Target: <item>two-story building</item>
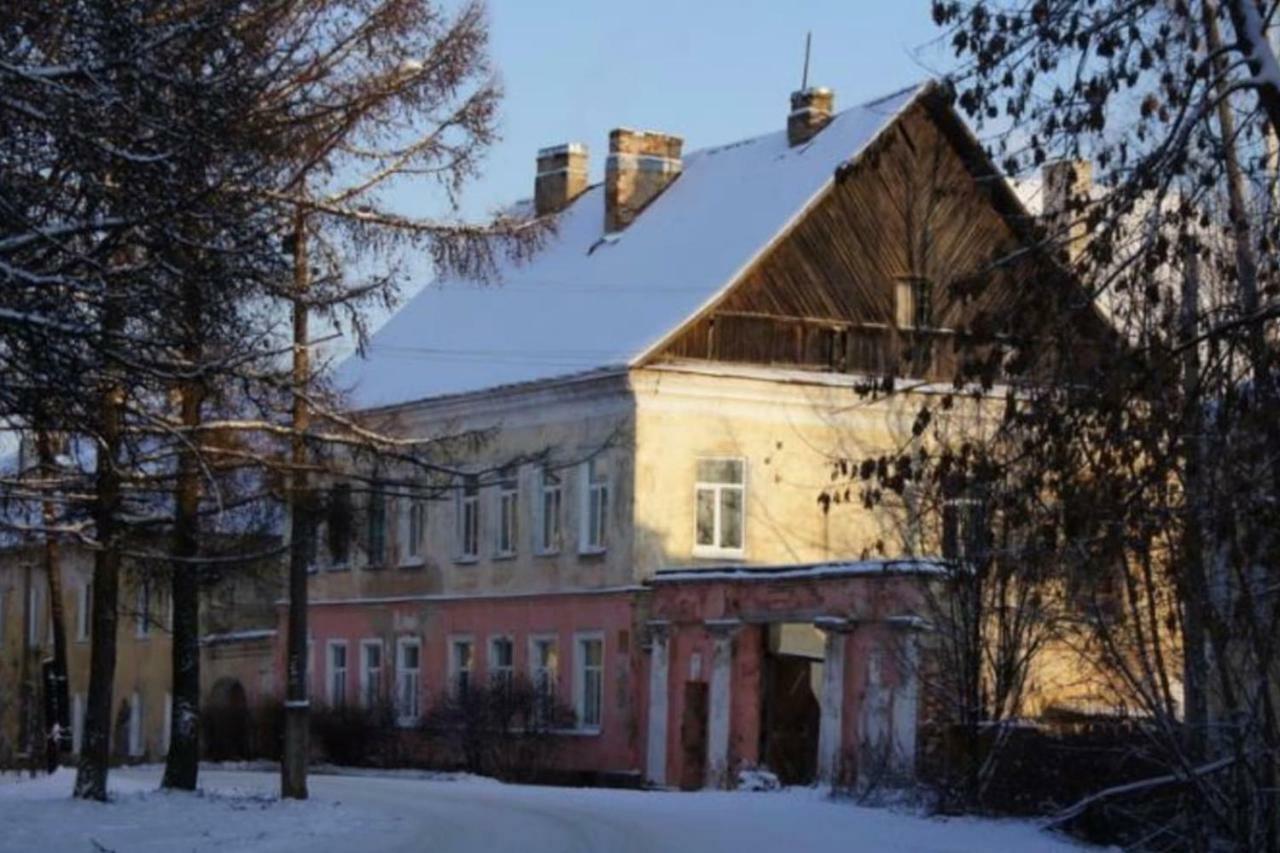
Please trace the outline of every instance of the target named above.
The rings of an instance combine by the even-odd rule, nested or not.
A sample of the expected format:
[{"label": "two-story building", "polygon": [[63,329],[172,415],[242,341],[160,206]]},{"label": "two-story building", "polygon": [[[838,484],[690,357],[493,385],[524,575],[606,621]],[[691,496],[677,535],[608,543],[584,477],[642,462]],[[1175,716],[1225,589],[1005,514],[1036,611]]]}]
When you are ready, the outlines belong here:
[{"label": "two-story building", "polygon": [[[686,154],[676,135],[621,129],[610,133],[603,184],[589,185],[588,147],[572,143],[538,151],[532,214],[559,216],[556,234],[531,261],[502,263],[496,282],[437,280],[413,297],[338,374],[360,419],[402,436],[463,446],[436,472],[382,469],[333,486],[310,596],[312,698],[328,705],[392,697],[405,721],[474,679],[520,674],[553,688],[576,712],[561,755],[565,766],[685,787],[722,784],[740,766],[768,765],[789,781],[838,778],[881,749],[905,772],[912,767],[921,705],[916,663],[922,612],[919,586],[939,565],[905,541],[889,507],[845,514],[824,512],[818,499],[836,460],[885,453],[910,441],[920,399],[951,382],[972,314],[1007,302],[1012,325],[1020,299],[1036,300],[1037,256],[990,270],[990,258],[1030,241],[1028,215],[937,87],[930,83],[837,112],[829,89],[796,91],[777,132]],[[888,374],[916,380],[913,391],[871,397],[864,391]],[[978,271],[994,280],[975,298],[963,284]]]}]

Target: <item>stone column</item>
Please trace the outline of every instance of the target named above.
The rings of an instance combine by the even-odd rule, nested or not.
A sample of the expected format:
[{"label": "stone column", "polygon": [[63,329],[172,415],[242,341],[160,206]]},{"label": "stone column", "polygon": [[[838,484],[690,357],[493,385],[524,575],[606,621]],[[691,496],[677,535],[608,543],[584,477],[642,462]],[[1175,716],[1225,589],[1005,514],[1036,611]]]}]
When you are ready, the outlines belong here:
[{"label": "stone column", "polygon": [[656,620],[648,623],[650,645],[649,656],[649,698],[646,752],[646,776],[650,784],[661,787],[666,785],[666,774],[669,686],[669,622]]},{"label": "stone column", "polygon": [[707,620],[705,624],[713,639],[712,665],[709,686],[706,779],[707,787],[721,787],[727,781],[731,724],[733,644],[733,637],[741,623],[736,619]]},{"label": "stone column", "polygon": [[914,777],[918,732],[919,681],[919,635],[928,627],[924,620],[915,616],[890,617],[889,622],[899,633],[901,639],[898,678],[898,686],[894,693],[891,727],[891,741],[897,770],[905,776]]},{"label": "stone column", "polygon": [[825,634],[823,677],[820,705],[821,710],[818,749],[818,781],[829,785],[837,782],[843,750],[843,719],[845,654],[848,635],[853,630],[854,624],[848,620],[839,618],[825,618],[814,621],[815,626]]}]

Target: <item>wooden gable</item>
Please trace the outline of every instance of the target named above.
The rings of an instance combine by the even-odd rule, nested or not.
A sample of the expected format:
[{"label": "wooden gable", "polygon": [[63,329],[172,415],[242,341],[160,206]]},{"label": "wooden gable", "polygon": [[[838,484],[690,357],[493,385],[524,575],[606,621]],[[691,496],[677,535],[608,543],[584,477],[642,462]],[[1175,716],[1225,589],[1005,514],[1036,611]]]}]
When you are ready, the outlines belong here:
[{"label": "wooden gable", "polygon": [[1063,272],[1039,252],[1016,252],[1034,243],[1034,227],[946,103],[926,99],[905,112],[867,151],[837,173],[831,189],[722,296],[676,334],[654,356],[656,361],[686,359],[781,366],[864,374],[953,379],[963,360],[991,362],[1001,370],[1009,336],[1025,330],[1029,312],[1043,313],[1045,292],[1062,289]]}]

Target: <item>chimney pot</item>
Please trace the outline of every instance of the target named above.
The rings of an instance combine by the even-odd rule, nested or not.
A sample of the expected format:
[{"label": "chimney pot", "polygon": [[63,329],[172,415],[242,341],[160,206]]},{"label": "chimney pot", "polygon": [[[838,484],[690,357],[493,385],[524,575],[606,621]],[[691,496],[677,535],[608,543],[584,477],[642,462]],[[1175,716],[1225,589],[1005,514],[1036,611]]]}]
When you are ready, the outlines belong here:
[{"label": "chimney pot", "polygon": [[625,128],[611,130],[609,141],[609,155],[606,163],[605,194],[605,231],[610,232],[621,231],[682,172],[682,140],[679,136],[651,131],[638,131]]},{"label": "chimney pot", "polygon": [[793,92],[790,97],[791,110],[787,122],[788,141],[791,146],[802,144],[810,140],[829,123],[834,111],[834,92],[830,89],[822,87],[811,87]]},{"label": "chimney pot", "polygon": [[560,212],[588,187],[588,165],[589,155],[587,146],[580,143],[568,143],[540,149],[537,153],[537,169],[535,181],[535,212],[539,217]]}]

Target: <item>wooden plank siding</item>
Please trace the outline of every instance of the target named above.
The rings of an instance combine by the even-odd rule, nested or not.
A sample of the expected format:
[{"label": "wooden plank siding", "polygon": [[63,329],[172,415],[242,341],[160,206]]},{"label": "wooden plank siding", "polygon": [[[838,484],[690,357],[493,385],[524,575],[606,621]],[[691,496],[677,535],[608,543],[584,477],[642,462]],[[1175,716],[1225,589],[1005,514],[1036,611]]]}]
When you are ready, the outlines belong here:
[{"label": "wooden plank siding", "polygon": [[[785,366],[819,370],[951,380],[965,359],[1001,361],[1008,334],[1026,331],[1025,318],[1046,287],[1045,278],[1062,276],[1036,254],[993,268],[993,261],[1028,243],[1031,222],[1018,229],[1006,197],[1003,212],[974,173],[973,152],[963,152],[955,128],[938,119],[940,107],[921,104],[909,111],[857,163],[838,174],[833,189],[717,302],[692,321],[656,356],[660,360],[690,359]],[[926,329],[899,327],[896,306],[898,284],[916,279],[932,282],[933,323]]]}]

